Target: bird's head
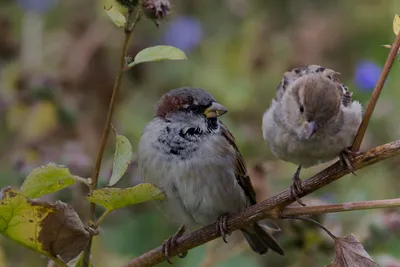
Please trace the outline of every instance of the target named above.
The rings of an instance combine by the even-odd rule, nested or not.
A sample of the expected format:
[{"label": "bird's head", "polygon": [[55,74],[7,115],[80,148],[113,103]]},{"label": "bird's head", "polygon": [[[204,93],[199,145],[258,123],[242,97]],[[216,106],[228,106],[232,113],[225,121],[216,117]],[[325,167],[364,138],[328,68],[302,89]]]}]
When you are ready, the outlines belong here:
[{"label": "bird's head", "polygon": [[199,128],[196,130],[204,131],[211,130],[218,127],[218,117],[226,113],[228,110],[216,101],[213,96],[204,90],[199,88],[184,87],[184,88],[175,89],[165,94],[160,100],[156,108],[156,116],[160,117],[172,122],[178,122],[189,127],[188,129],[195,127]]},{"label": "bird's head", "polygon": [[308,140],[313,138],[340,113],[341,96],[340,92],[342,90],[339,83],[323,75],[315,74],[308,74],[296,80],[288,89],[288,93],[283,100],[283,110],[286,115],[286,122],[290,124],[293,129],[297,134],[298,138],[302,140]]}]

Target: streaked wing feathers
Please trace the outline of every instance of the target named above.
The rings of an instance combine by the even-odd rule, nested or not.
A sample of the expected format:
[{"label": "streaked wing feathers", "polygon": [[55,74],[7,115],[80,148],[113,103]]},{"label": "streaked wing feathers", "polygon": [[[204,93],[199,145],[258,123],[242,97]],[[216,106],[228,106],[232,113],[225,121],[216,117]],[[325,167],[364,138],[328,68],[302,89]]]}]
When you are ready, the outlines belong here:
[{"label": "streaked wing feathers", "polygon": [[236,153],[236,166],[235,170],[236,178],[238,183],[244,191],[248,198],[251,204],[252,205],[256,204],[256,195],[251,182],[250,178],[247,174],[247,171],[245,163],[243,158],[240,152],[235,143],[235,140],[233,136],[229,131],[226,126],[221,123],[221,127],[223,136],[227,139],[230,145],[235,149]]}]

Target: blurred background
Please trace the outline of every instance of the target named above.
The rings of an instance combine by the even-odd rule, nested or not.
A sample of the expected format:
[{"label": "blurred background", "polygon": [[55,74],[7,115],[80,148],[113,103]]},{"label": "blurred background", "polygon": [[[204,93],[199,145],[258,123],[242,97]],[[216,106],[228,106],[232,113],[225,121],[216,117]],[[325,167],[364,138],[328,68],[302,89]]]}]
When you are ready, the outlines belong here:
[{"label": "blurred background", "polygon": [[[161,95],[172,89],[183,86],[201,87],[212,93],[230,112],[222,118],[233,134],[247,162],[251,177],[260,201],[288,187],[296,166],[275,159],[261,135],[261,116],[269,105],[283,73],[289,69],[303,65],[316,64],[331,68],[341,73],[341,79],[354,93],[353,97],[366,105],[390,50],[380,45],[392,43],[395,36],[392,29],[393,14],[400,13],[400,1],[390,0],[319,1],[315,0],[221,0],[172,0],[172,12],[158,30],[150,20],[142,20],[136,29],[128,53],[134,55],[145,47],[160,44],[177,46],[186,52],[189,60],[152,63],[140,65],[126,73],[120,93],[114,123],[119,132],[129,138],[135,151],[142,129],[152,118],[154,105]],[[67,165],[73,174],[89,178],[99,145],[121,51],[123,32],[109,21],[102,7],[114,4],[112,0],[0,0],[0,185],[19,187],[26,176],[33,168],[52,162]],[[174,266],[225,267],[291,266],[295,267],[324,266],[333,260],[335,252],[332,240],[310,223],[299,221],[278,221],[282,231],[276,235],[286,252],[284,258],[271,252],[264,258],[252,253],[239,234],[230,236],[228,245],[218,240],[190,251],[186,259],[173,258]],[[150,203],[118,210],[104,221],[101,235],[94,240],[93,262],[96,267],[118,266],[158,245],[176,230]],[[400,210],[393,209],[332,214],[315,217],[339,237],[354,233],[375,261],[386,267],[400,266]],[[400,194],[400,158],[395,158],[358,171],[356,176],[349,175],[304,199],[306,203],[329,203],[394,198]],[[400,135],[400,63],[396,61],[374,113],[362,146],[363,150],[398,139]],[[0,236],[0,266],[46,266],[46,259]],[[83,220],[87,220],[88,206],[85,200],[86,192],[84,186],[77,185],[43,198],[50,201],[58,199],[72,204]],[[115,139],[111,133],[101,172],[100,186],[105,186],[111,171]],[[117,187],[130,187],[141,181],[134,161]],[[301,178],[306,178],[330,164],[303,170]]]}]

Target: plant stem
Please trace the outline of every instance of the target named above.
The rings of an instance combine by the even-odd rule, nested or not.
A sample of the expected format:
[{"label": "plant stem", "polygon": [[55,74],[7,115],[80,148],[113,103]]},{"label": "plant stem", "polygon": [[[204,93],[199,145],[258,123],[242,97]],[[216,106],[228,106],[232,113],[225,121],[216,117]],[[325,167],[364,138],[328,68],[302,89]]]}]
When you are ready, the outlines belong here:
[{"label": "plant stem", "polygon": [[378,81],[367,107],[361,123],[355,138],[352,145],[351,150],[356,153],[360,148],[363,139],[369,122],[377,102],[386,80],[388,76],[390,70],[395,60],[399,50],[400,46],[400,34],[398,34],[392,47]]},{"label": "plant stem", "polygon": [[374,209],[387,208],[400,207],[400,197],[395,199],[377,200],[370,201],[356,202],[352,202],[337,204],[321,205],[301,207],[286,207],[281,211],[281,215],[283,216],[310,215],[319,214],[340,212],[361,210]]},{"label": "plant stem", "polygon": [[[96,160],[96,162],[92,176],[92,180],[91,191],[96,189],[102,161],[103,156],[107,142],[109,136],[111,123],[121,82],[122,78],[124,74],[125,60],[127,53],[129,42],[132,36],[133,30],[137,23],[140,19],[140,13],[141,12],[137,11],[136,16],[131,25],[127,25],[125,28],[125,37],[122,49],[119,65],[119,70],[115,81],[112,95],[107,116],[102,138],[100,148]],[[82,267],[88,267],[90,262],[90,257],[92,241],[92,236],[89,241],[88,245],[85,249],[83,254],[83,258]],[[90,209],[89,224],[94,221],[95,213],[95,204],[91,202]],[[128,18],[129,22],[133,12],[130,12]]]},{"label": "plant stem", "polygon": [[[60,267],[68,267],[66,263],[60,259],[56,257],[52,257],[51,260],[53,263]],[[50,264],[50,263],[48,265],[52,266]]]}]

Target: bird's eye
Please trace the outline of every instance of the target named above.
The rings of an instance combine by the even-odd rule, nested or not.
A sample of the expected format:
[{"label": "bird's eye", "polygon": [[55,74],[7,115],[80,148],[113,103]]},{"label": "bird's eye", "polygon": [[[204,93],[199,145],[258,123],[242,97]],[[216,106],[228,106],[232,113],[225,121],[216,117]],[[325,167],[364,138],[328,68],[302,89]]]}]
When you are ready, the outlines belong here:
[{"label": "bird's eye", "polygon": [[304,111],[304,106],[302,105],[300,105],[299,110],[302,114]]},{"label": "bird's eye", "polygon": [[189,107],[190,111],[192,111],[194,113],[199,113],[199,109],[200,110],[198,105],[192,105]]},{"label": "bird's eye", "polygon": [[201,129],[198,127],[194,128],[188,128],[181,130],[179,134],[181,137],[185,137],[187,135],[191,136],[196,135],[201,135],[202,133]]}]

